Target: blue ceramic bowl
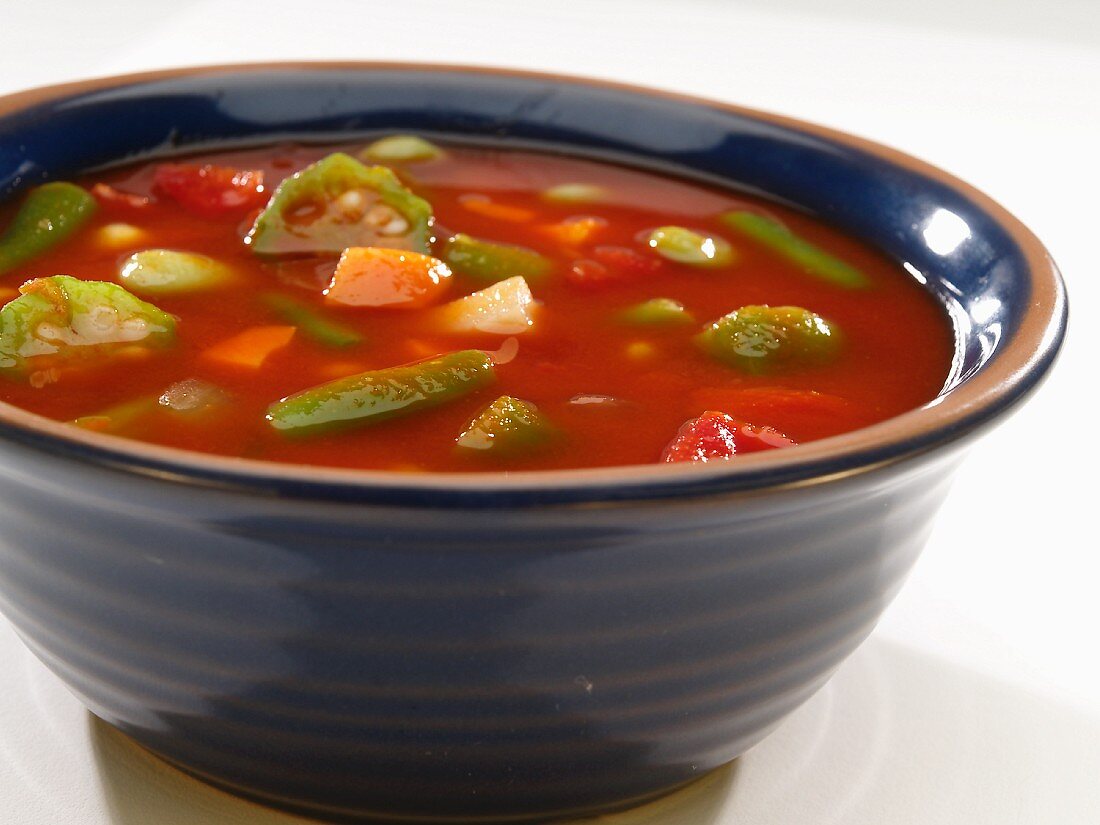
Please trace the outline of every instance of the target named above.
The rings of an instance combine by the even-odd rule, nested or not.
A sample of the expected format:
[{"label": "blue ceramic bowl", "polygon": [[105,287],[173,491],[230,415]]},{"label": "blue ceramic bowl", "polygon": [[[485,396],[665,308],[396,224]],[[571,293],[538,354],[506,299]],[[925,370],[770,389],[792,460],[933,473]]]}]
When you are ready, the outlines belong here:
[{"label": "blue ceramic bowl", "polygon": [[322,815],[372,815],[390,821],[524,820],[613,809],[664,793],[741,754],[818,688],[868,633],[911,567],[966,444],[1016,406],[1049,371],[1067,322],[1063,287],[1049,258],[1028,230],[975,190],[907,156],[820,128],[707,101],[577,79],[452,67],[347,64],[207,68],[101,80],[0,98],[0,195],[101,165],[203,146],[401,130],[551,147],[749,188],[799,206],[900,258],[942,300],[954,319],[958,344],[950,381],[934,403],[873,427],[800,447],[701,467],[658,466],[504,475],[401,475],[274,465],[186,453],[84,432],[0,404],[0,607],[32,650],[98,715],[185,770],[247,795]]}]

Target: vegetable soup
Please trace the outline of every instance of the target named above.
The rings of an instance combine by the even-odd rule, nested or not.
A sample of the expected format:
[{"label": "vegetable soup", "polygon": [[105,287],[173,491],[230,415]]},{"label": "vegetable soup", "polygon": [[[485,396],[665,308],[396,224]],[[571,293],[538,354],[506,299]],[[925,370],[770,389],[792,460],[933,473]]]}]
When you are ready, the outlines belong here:
[{"label": "vegetable soup", "polygon": [[895,261],[801,212],[745,194],[603,162],[524,150],[431,143],[418,136],[396,135],[368,143],[330,147],[290,144],[118,167],[77,181],[47,183],[0,207],[0,400],[73,426],[184,449],[280,462],[405,471],[502,471],[725,460],[760,450],[790,448],[877,422],[932,401],[946,380],[955,344],[945,309]]}]

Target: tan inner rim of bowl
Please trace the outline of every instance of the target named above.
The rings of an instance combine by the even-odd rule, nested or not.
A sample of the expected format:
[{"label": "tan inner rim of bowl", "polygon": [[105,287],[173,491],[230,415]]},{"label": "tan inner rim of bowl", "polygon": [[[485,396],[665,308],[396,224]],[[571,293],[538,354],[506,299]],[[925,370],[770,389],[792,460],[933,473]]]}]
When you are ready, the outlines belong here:
[{"label": "tan inner rim of bowl", "polygon": [[[978,190],[939,169],[899,151],[828,128],[743,107],[650,88],[570,76],[475,66],[365,62],[287,62],[190,67],[88,80],[40,88],[0,97],[0,116],[75,94],[176,78],[277,70],[394,70],[515,76],[618,90],[701,105],[807,132],[866,152],[944,184],[960,192],[996,219],[1022,250],[1032,275],[1032,299],[1013,338],[979,373],[926,406],[869,427],[802,445],[796,450],[749,455],[734,462],[704,465],[637,465],[608,468],[500,473],[434,473],[414,474],[285,464],[197,453],[88,432],[50,420],[0,402],[0,421],[74,444],[109,450],[112,456],[96,460],[143,474],[206,485],[217,484],[191,475],[211,471],[238,478],[244,488],[268,481],[325,483],[346,486],[454,490],[502,490],[566,488],[729,478],[765,465],[778,470],[882,448],[928,434],[954,421],[965,419],[1014,392],[1054,344],[1064,310],[1065,292],[1052,259],[1037,238],[1005,209]],[[174,472],[129,466],[129,461],[158,463],[174,467]],[[878,465],[862,465],[841,475],[865,472]],[[813,484],[835,476],[812,478]]]}]

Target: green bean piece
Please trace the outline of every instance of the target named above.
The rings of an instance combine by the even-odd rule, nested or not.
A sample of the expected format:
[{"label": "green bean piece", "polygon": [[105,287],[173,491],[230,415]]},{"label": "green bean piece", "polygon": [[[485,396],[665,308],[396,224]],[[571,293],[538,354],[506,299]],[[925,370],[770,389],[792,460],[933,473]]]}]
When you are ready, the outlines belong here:
[{"label": "green bean piece", "polygon": [[584,183],[566,183],[549,188],[542,193],[542,198],[552,203],[567,204],[595,203],[606,199],[607,193],[605,189],[597,185]]},{"label": "green bean piece", "polygon": [[266,420],[277,430],[319,431],[342,424],[371,423],[409,414],[447,402],[491,384],[496,380],[491,356],[481,350],[463,350],[406,365],[382,369],[344,378],[294,394],[270,405]]},{"label": "green bean piece", "polygon": [[647,244],[663,257],[676,262],[699,267],[713,268],[725,266],[735,261],[737,255],[729,243],[721,237],[704,235],[679,226],[665,226],[652,230],[647,239]]},{"label": "green bean piece", "polygon": [[230,267],[206,255],[165,249],[148,249],[132,254],[123,264],[119,272],[119,280],[134,293],[154,295],[169,295],[199,292],[226,286],[234,280],[234,273]]},{"label": "green bean piece", "polygon": [[263,296],[263,302],[284,320],[298,328],[304,335],[325,346],[336,348],[344,348],[361,343],[364,339],[357,331],[328,319],[322,314],[288,296],[277,293],[270,293]]},{"label": "green bean piece", "polygon": [[412,135],[393,135],[374,141],[359,154],[361,158],[378,163],[413,162],[432,160],[442,156],[443,152],[440,148],[428,141],[418,136]]},{"label": "green bean piece", "polygon": [[662,297],[649,300],[635,305],[618,314],[621,321],[629,324],[643,326],[671,326],[694,322],[694,316],[679,302],[669,298]]},{"label": "green bean piece", "polygon": [[741,307],[712,323],[696,339],[696,343],[714,358],[747,373],[760,374],[782,367],[810,365],[822,362],[835,354],[839,341],[838,331],[818,314],[797,306],[782,306],[751,305]]},{"label": "green bean piece", "polygon": [[869,280],[864,273],[813,244],[795,235],[784,225],[761,214],[744,211],[733,211],[722,215],[721,220],[729,226],[744,233],[764,246],[802,268],[807,273],[824,280],[848,288],[861,288],[869,286]]},{"label": "green bean piece", "polygon": [[256,219],[245,241],[256,254],[265,256],[326,253],[336,255],[348,247],[369,246],[410,250],[428,255],[432,212],[430,204],[408,190],[387,166],[366,166],[345,153],[334,153],[309,166],[283,181],[275,191],[269,203]]},{"label": "green bean piece", "polygon": [[530,249],[515,245],[494,243],[459,233],[448,239],[444,245],[441,256],[454,272],[482,283],[491,284],[515,276],[520,276],[536,282],[549,273],[553,266],[551,261],[542,255]]},{"label": "green bean piece", "polygon": [[534,404],[506,395],[498,398],[471,421],[456,440],[458,447],[497,454],[525,451],[546,443],[553,434],[553,430]]},{"label": "green bean piece", "polygon": [[72,421],[73,425],[98,432],[115,433],[130,429],[154,414],[166,414],[176,416],[178,421],[224,409],[231,397],[220,387],[200,379],[192,378],[173,383],[159,396],[144,396],[115,405],[100,412],[80,417]]},{"label": "green bean piece", "polygon": [[143,397],[119,404],[97,413],[77,418],[69,423],[81,428],[97,432],[114,433],[127,429],[158,409],[158,404],[156,399],[148,397]]},{"label": "green bean piece", "polygon": [[52,182],[36,187],[30,191],[4,234],[0,238],[0,273],[6,272],[32,259],[64,241],[89,220],[98,207],[95,198],[83,188],[67,182]]},{"label": "green bean piece", "polygon": [[176,323],[174,317],[132,295],[120,286],[106,282],[88,282],[62,275],[29,281],[20,288],[21,295],[0,309],[0,373],[19,374],[43,362],[51,366],[104,356],[115,350],[136,345],[163,347],[174,341]]}]

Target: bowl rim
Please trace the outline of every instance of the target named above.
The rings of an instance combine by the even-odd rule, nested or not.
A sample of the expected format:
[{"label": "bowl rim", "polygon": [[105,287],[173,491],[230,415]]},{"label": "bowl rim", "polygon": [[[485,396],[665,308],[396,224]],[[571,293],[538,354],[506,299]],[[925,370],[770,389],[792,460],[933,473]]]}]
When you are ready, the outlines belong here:
[{"label": "bowl rim", "polygon": [[752,454],[727,462],[692,465],[647,464],[584,469],[467,473],[443,472],[417,473],[336,468],[207,454],[85,431],[0,402],[0,438],[108,469],[202,487],[296,498],[391,502],[443,506],[583,504],[738,494],[819,484],[879,469],[970,438],[1022,401],[1045,378],[1063,342],[1068,319],[1066,291],[1055,263],[1038,238],[1007,210],[978,189],[931,164],[886,145],[811,122],[712,99],[629,83],[579,76],[481,65],[390,61],[277,61],[188,66],[107,76],[43,86],[0,96],[0,117],[76,95],[174,79],[280,71],[390,71],[463,74],[472,78],[505,76],[595,88],[701,106],[818,137],[870,155],[949,187],[984,211],[1016,243],[1028,267],[1031,298],[1014,335],[991,361],[956,387],[923,406],[870,426],[800,445],[798,449]]}]

